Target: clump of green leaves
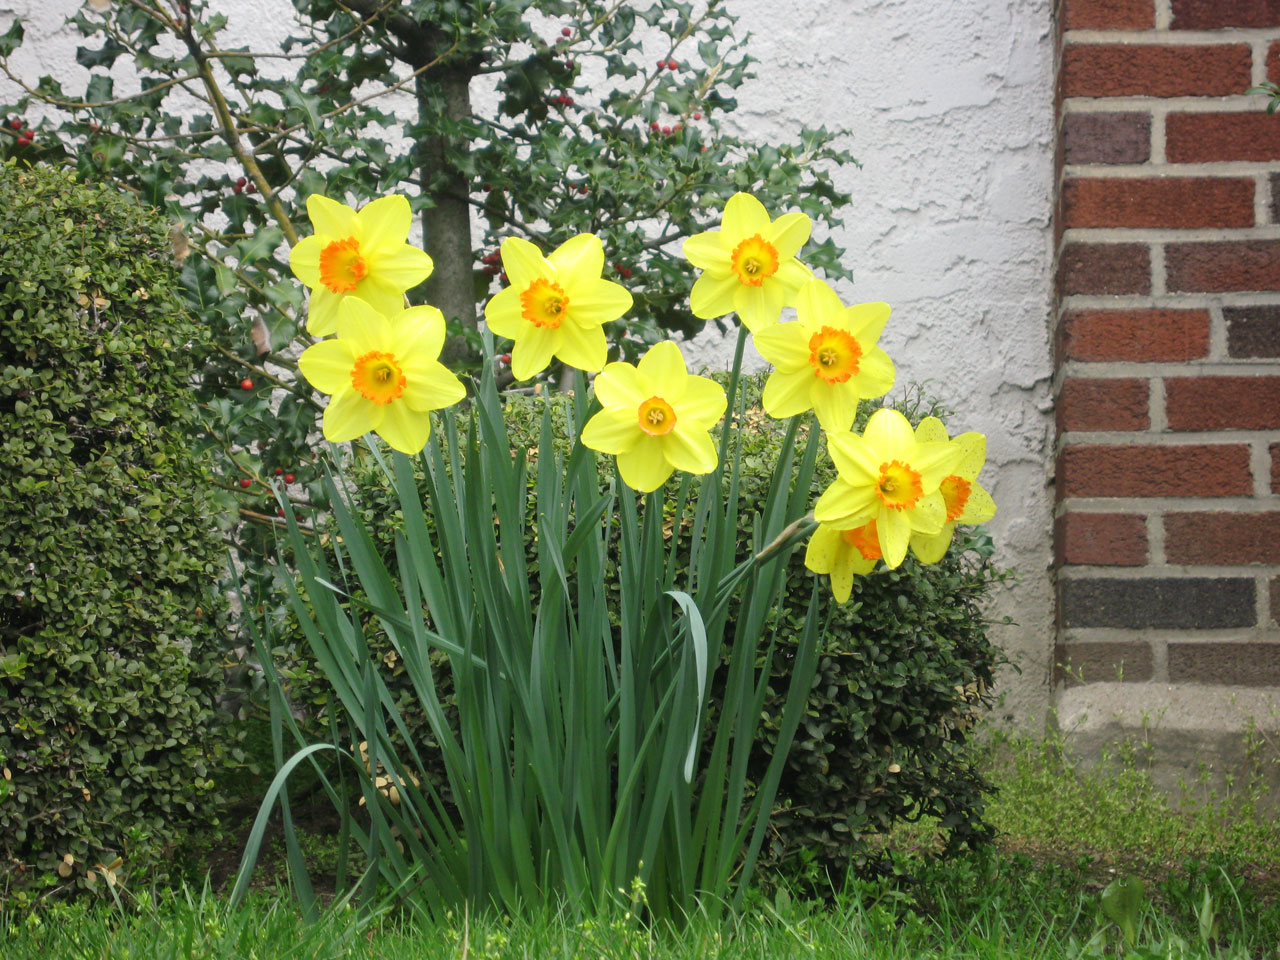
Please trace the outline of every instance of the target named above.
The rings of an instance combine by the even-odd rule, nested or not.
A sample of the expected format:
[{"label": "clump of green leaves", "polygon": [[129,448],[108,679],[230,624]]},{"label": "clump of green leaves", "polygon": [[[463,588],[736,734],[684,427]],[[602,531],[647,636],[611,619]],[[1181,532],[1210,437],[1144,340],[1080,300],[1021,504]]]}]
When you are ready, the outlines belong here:
[{"label": "clump of green leaves", "polygon": [[212,732],[224,604],[215,588],[225,559],[218,519],[226,515],[207,465],[191,451],[197,424],[188,384],[208,344],[206,331],[182,309],[163,221],[112,187],[83,185],[69,172],[0,164],[0,316],[0,414],[5,424],[0,456],[0,735],[0,890],[20,891],[131,880],[142,875],[181,834],[184,824],[210,815],[217,777],[227,758],[225,740]]}]

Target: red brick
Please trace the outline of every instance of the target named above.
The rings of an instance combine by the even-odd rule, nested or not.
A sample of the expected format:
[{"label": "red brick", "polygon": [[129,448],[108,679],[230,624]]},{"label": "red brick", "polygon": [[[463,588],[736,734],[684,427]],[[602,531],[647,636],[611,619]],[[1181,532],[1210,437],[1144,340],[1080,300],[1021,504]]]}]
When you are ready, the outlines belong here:
[{"label": "red brick", "polygon": [[1092,113],[1072,112],[1063,117],[1060,140],[1064,162],[1070,164],[1137,164],[1146,162],[1150,156],[1151,116],[1145,113]]},{"label": "red brick", "polygon": [[1280,444],[1274,443],[1270,445],[1269,451],[1271,456],[1271,492],[1280,494]]},{"label": "red brick", "polygon": [[1164,362],[1189,360],[1206,356],[1208,351],[1210,322],[1209,313],[1203,310],[1138,309],[1134,310],[1083,310],[1066,312],[1061,322],[1060,355],[1064,360],[1100,362],[1115,361]]},{"label": "red brick", "polygon": [[1142,641],[1106,641],[1087,643],[1072,642],[1059,644],[1055,652],[1055,679],[1057,683],[1067,686],[1096,682],[1147,682],[1153,676],[1153,658],[1150,644]]},{"label": "red brick", "polygon": [[1169,682],[1193,682],[1257,686],[1272,686],[1280,684],[1280,644],[1263,642],[1245,643],[1201,641],[1192,643],[1170,643],[1167,650]]},{"label": "red brick", "polygon": [[1169,427],[1174,430],[1220,430],[1229,429],[1264,430],[1280,428],[1280,376],[1205,376],[1201,377],[1173,377],[1165,379],[1166,411]]},{"label": "red brick", "polygon": [[1166,158],[1171,163],[1193,163],[1238,161],[1265,162],[1280,159],[1280,118],[1262,111],[1247,112],[1171,113],[1166,117]]},{"label": "red brick", "polygon": [[1223,312],[1227,327],[1228,355],[1233,358],[1255,359],[1280,358],[1280,304],[1238,307],[1224,307]]},{"label": "red brick", "polygon": [[1150,265],[1150,251],[1145,244],[1098,244],[1077,242],[1066,244],[1062,249],[1058,271],[1059,295],[1086,294],[1100,295],[1145,294],[1151,290]]},{"label": "red brick", "polygon": [[1198,512],[1167,514],[1164,519],[1166,555],[1169,562],[1180,564],[1215,565],[1244,564],[1280,564],[1280,512],[1252,513]]},{"label": "red brick", "polygon": [[1070,378],[1063,383],[1056,405],[1058,430],[1062,432],[1073,431],[1107,431],[1144,430],[1149,427],[1148,401],[1149,391],[1148,381],[1137,379],[1088,379]]},{"label": "red brick", "polygon": [[1248,240],[1238,241],[1175,243],[1167,245],[1165,254],[1167,287],[1171,292],[1212,292],[1280,290],[1280,240]]},{"label": "red brick", "polygon": [[1280,625],[1280,577],[1273,577],[1270,581],[1270,613],[1272,622]]},{"label": "red brick", "polygon": [[1232,27],[1269,27],[1280,26],[1280,0],[1172,0],[1172,29],[1201,30],[1213,30]]},{"label": "red brick", "polygon": [[1280,83],[1280,41],[1273,41],[1268,49],[1265,62],[1266,66],[1266,79],[1272,82]]},{"label": "red brick", "polygon": [[1059,566],[1066,564],[1111,566],[1144,566],[1149,558],[1145,518],[1136,515],[1084,513],[1068,512],[1058,518],[1055,524],[1055,559]]},{"label": "red brick", "polygon": [[1063,15],[1066,30],[1144,30],[1154,28],[1154,0],[1063,0]]},{"label": "red brick", "polygon": [[1220,96],[1242,93],[1251,86],[1251,48],[1243,44],[1180,45],[1090,44],[1068,43],[1063,52],[1059,79],[1064,97],[1152,96],[1157,97],[1195,96]]},{"label": "red brick", "polygon": [[1057,488],[1059,497],[1208,497],[1246,495],[1253,492],[1248,445],[1194,445],[1172,446],[1142,445],[1078,445],[1065,446],[1058,458]]},{"label": "red brick", "polygon": [[1067,227],[1199,228],[1220,227],[1248,227],[1254,225],[1254,183],[1252,179],[1210,177],[1188,178],[1143,178],[1109,177],[1067,179],[1063,185],[1064,222]]}]

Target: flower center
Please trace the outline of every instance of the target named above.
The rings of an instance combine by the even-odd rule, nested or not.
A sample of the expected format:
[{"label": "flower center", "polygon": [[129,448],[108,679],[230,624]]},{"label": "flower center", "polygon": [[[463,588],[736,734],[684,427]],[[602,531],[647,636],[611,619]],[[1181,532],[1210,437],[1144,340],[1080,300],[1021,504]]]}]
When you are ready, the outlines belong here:
[{"label": "flower center", "polygon": [[940,489],[945,502],[947,511],[946,522],[955,522],[959,516],[963,513],[971,492],[971,485],[969,481],[957,475],[952,475],[947,477],[941,482]]},{"label": "flower center", "polygon": [[776,248],[757,234],[740,242],[734,250],[731,256],[732,267],[741,283],[754,286],[761,286],[763,281],[776,273],[779,267],[779,258]]},{"label": "flower center", "polygon": [[402,395],[407,385],[407,380],[398,362],[393,354],[376,351],[372,351],[363,355],[356,360],[351,372],[352,386],[367,399],[379,405],[387,405]]},{"label": "flower center", "polygon": [[647,434],[651,436],[661,436],[667,434],[675,427],[677,418],[674,410],[666,401],[659,397],[654,396],[642,402],[638,411],[638,420],[640,428]]},{"label": "flower center", "polygon": [[890,509],[900,510],[913,508],[923,496],[922,490],[921,475],[908,465],[896,460],[880,465],[880,474],[876,488],[877,494],[884,505]]},{"label": "flower center", "polygon": [[815,375],[829,383],[844,383],[853,375],[858,373],[862,351],[854,337],[847,331],[824,326],[809,339],[809,363],[813,367]]},{"label": "flower center", "polygon": [[359,242],[352,236],[344,240],[334,241],[328,244],[320,253],[320,282],[333,293],[344,294],[354,292],[359,281],[367,275],[367,266],[360,252]]},{"label": "flower center", "polygon": [[870,561],[876,561],[883,557],[878,538],[877,523],[874,519],[864,525],[848,530],[842,531],[841,535],[845,542],[858,550],[864,559]]},{"label": "flower center", "polygon": [[560,285],[542,278],[533,281],[521,294],[522,316],[538,327],[555,329],[559,327],[569,306],[569,299]]}]

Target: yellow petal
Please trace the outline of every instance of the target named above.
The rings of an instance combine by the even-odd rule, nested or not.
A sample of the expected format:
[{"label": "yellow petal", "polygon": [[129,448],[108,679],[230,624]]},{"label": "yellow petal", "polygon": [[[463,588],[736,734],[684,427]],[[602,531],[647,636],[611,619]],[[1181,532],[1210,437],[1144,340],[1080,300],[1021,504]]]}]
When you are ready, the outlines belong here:
[{"label": "yellow petal", "polygon": [[957,522],[972,524],[984,523],[993,518],[997,509],[996,505],[988,492],[974,481],[970,489],[969,497],[962,512],[957,518]]},{"label": "yellow petal", "polygon": [[946,506],[945,501],[940,492],[933,492],[922,497],[914,508],[903,512],[909,525],[914,533],[932,535],[940,531],[946,520]]},{"label": "yellow petal", "polygon": [[466,394],[465,388],[457,377],[437,360],[416,359],[402,364],[402,370],[406,379],[405,389],[398,401],[394,401],[390,406],[395,406],[402,403],[414,411],[422,412],[448,407],[462,400]]},{"label": "yellow petal", "polygon": [[607,359],[608,344],[601,326],[582,327],[572,322],[563,322],[560,327],[561,341],[556,356],[567,365],[589,372],[597,372],[603,368]]},{"label": "yellow petal", "polygon": [[389,317],[392,329],[392,335],[397,344],[397,355],[406,360],[416,358],[433,361],[438,358],[445,342],[446,332],[446,322],[440,310],[430,305],[420,305],[402,311]]},{"label": "yellow petal", "polygon": [[938,417],[925,417],[917,426],[914,432],[917,443],[947,443],[950,439],[945,426]]},{"label": "yellow petal", "polygon": [[677,470],[698,475],[707,474],[714,470],[718,463],[718,455],[714,442],[708,432],[695,426],[690,428],[678,419],[671,432],[661,438],[665,458]]},{"label": "yellow petal", "polygon": [[862,486],[869,486],[878,482],[880,465],[884,461],[879,452],[871,448],[866,442],[864,438],[852,433],[832,434],[827,437],[828,454],[836,466],[838,474],[849,482]]},{"label": "yellow petal", "polygon": [[591,449],[608,454],[618,455],[629,451],[645,436],[638,424],[638,418],[634,411],[630,413],[612,410],[601,410],[587,421],[581,435],[581,440],[584,445]]},{"label": "yellow petal", "polygon": [[844,312],[844,324],[860,343],[873,344],[879,339],[891,314],[889,303],[873,302],[850,306]]},{"label": "yellow petal", "polygon": [[398,313],[405,308],[404,290],[381,283],[377,277],[371,274],[359,281],[353,294],[348,294],[349,297],[355,297],[365,301],[377,311],[388,316]]},{"label": "yellow petal", "polygon": [[835,562],[837,547],[841,540],[841,532],[829,524],[820,524],[813,533],[806,549],[805,562],[806,568],[817,574],[829,574]]},{"label": "yellow petal", "polygon": [[809,364],[809,339],[816,330],[811,330],[807,324],[790,321],[768,326],[753,335],[753,343],[763,358],[780,370],[790,372],[805,371],[811,379],[813,372]]},{"label": "yellow petal", "polygon": [[370,275],[376,277],[379,284],[386,288],[402,293],[418,285],[432,273],[434,261],[423,251],[407,244],[403,244],[370,260]]},{"label": "yellow petal", "polygon": [[412,223],[412,211],[408,200],[404,195],[395,194],[378,198],[363,207],[357,214],[362,233],[361,248],[367,258],[371,259],[398,252],[398,248],[406,243]]},{"label": "yellow petal", "polygon": [[600,325],[617,319],[629,310],[634,302],[632,296],[626,288],[614,282],[597,278],[574,281],[566,286],[566,293],[569,299],[569,322],[575,322],[581,325]]},{"label": "yellow petal", "polygon": [[743,239],[759,234],[763,237],[770,232],[771,221],[767,211],[760,201],[748,193],[740,192],[733,195],[725,205],[722,221],[725,247],[730,249]]},{"label": "yellow petal", "polygon": [[893,569],[900,565],[905,557],[911,534],[911,525],[907,518],[903,515],[903,511],[885,509],[876,516],[878,536],[884,561],[888,568]]},{"label": "yellow petal", "polygon": [[920,562],[927,564],[935,563],[942,559],[953,539],[954,529],[954,523],[946,523],[938,534],[930,535],[915,533],[910,537],[910,548]]},{"label": "yellow petal", "polygon": [[966,479],[972,480],[976,478],[985,463],[986,455],[986,438],[983,434],[976,432],[967,432],[956,437],[953,442],[963,451],[962,459],[953,470],[956,474]]},{"label": "yellow petal", "polygon": [[821,428],[830,433],[842,433],[850,431],[856,417],[859,399],[857,390],[848,382],[841,384],[829,384],[816,377],[811,377],[812,384],[809,393]]},{"label": "yellow petal", "polygon": [[323,413],[323,434],[328,441],[337,443],[353,440],[375,428],[375,420],[381,421],[380,408],[353,389],[346,389],[334,395]]},{"label": "yellow petal", "polygon": [[637,370],[633,365],[623,362],[614,362],[606,365],[594,381],[595,395],[604,408],[624,407],[637,412],[639,405],[651,395],[642,392]]},{"label": "yellow petal", "polygon": [[360,298],[349,296],[343,299],[339,307],[337,329],[339,338],[349,342],[357,357],[369,351],[395,352],[393,329],[391,323],[384,314]]},{"label": "yellow petal", "polygon": [[430,414],[423,411],[414,411],[406,404],[397,400],[385,405],[385,413],[376,431],[392,448],[409,455],[415,455],[423,449],[430,435]]},{"label": "yellow petal", "polygon": [[307,327],[308,332],[314,336],[321,337],[327,336],[337,331],[339,309],[344,297],[339,294],[335,294],[321,286],[312,290],[309,303]]},{"label": "yellow petal", "polygon": [[799,415],[811,409],[810,388],[815,378],[811,372],[804,371],[784,372],[780,370],[771,374],[766,382],[762,397],[762,404],[765,410],[770,416],[781,419]]},{"label": "yellow petal", "polygon": [[583,233],[573,237],[563,243],[547,257],[559,275],[561,283],[568,293],[571,285],[589,280],[598,280],[601,276],[604,266],[604,253],[601,241],[595,234]]},{"label": "yellow petal", "polygon": [[521,322],[512,351],[512,360],[511,364],[513,376],[519,380],[529,379],[544,370],[548,365],[560,346],[562,337],[558,329],[541,328],[526,320]]},{"label": "yellow petal", "polygon": [[812,228],[812,222],[808,216],[799,212],[792,212],[781,216],[771,224],[769,235],[764,238],[773,244],[781,261],[793,259],[809,238]]},{"label": "yellow petal", "polygon": [[690,310],[697,317],[704,319],[712,319],[734,311],[734,294],[741,285],[736,276],[732,272],[721,275],[709,271],[703,273],[694,284],[690,293]]},{"label": "yellow petal", "polygon": [[783,289],[783,302],[785,306],[795,306],[799,290],[805,283],[814,278],[812,272],[798,260],[793,259],[781,262],[777,271],[770,280],[775,283],[781,285]]},{"label": "yellow petal", "polygon": [[753,332],[758,332],[779,321],[784,304],[784,288],[770,277],[759,286],[739,285],[734,294],[734,307],[743,323]]},{"label": "yellow petal", "polygon": [[349,206],[319,194],[313,194],[307,198],[307,211],[315,233],[327,238],[324,244],[336,239],[342,239],[359,234],[359,223],[356,212]]},{"label": "yellow petal", "polygon": [[878,347],[874,347],[869,351],[865,352],[859,363],[859,372],[853,379],[860,397],[870,399],[882,396],[892,388],[896,380],[896,369],[888,354]]},{"label": "yellow petal", "polygon": [[693,235],[685,240],[683,246],[683,254],[695,267],[705,270],[709,269],[721,274],[728,273],[732,270],[730,252],[724,245],[723,234],[719,231],[707,231]]},{"label": "yellow petal", "polygon": [[351,377],[355,356],[349,344],[337,339],[321,341],[310,346],[298,357],[298,369],[310,384],[318,390],[327,394],[334,394],[351,387]]},{"label": "yellow petal", "polygon": [[830,522],[846,529],[859,525],[871,519],[879,508],[880,503],[872,486],[853,486],[843,479],[837,478],[821,496],[814,507],[814,517],[821,522]]},{"label": "yellow petal", "polygon": [[495,335],[509,339],[514,339],[522,319],[521,290],[509,285],[489,300],[485,307],[485,319],[489,328]]},{"label": "yellow petal", "polygon": [[690,375],[685,381],[683,395],[680,400],[677,414],[681,421],[691,424],[697,424],[702,430],[709,430],[723,415],[727,406],[727,398],[724,388],[718,383],[710,378]]},{"label": "yellow petal", "polygon": [[290,251],[290,268],[299,281],[309,288],[317,288],[321,286],[319,263],[320,254],[326,244],[322,238],[313,235],[299,240]]},{"label": "yellow petal", "polygon": [[658,343],[650,348],[641,359],[637,367],[641,389],[652,390],[651,395],[660,397],[675,408],[683,398],[689,377],[683,356],[678,346],[671,340]]},{"label": "yellow petal", "polygon": [[851,594],[854,572],[850,547],[841,540],[841,545],[844,549],[840,550],[837,555],[837,559],[829,576],[833,599],[842,604],[847,602]]},{"label": "yellow petal", "polygon": [[[898,411],[888,408],[882,408],[871,415],[862,435],[864,441],[879,457],[887,460],[896,459],[910,460],[916,444],[913,430],[907,418]],[[912,462],[916,470],[923,469]]]},{"label": "yellow petal", "polygon": [[645,493],[651,492],[662,486],[671,475],[673,468],[663,455],[663,448],[660,438],[642,434],[636,444],[629,450],[617,456],[619,472],[628,486],[637,491]]},{"label": "yellow petal", "polygon": [[935,491],[945,477],[952,474],[963,455],[963,450],[953,443],[942,444],[940,443],[918,444],[910,463],[921,475],[922,487],[925,492]]},{"label": "yellow petal", "polygon": [[541,251],[532,243],[519,237],[509,237],[501,243],[500,251],[503,267],[509,278],[511,286],[521,290],[527,288],[535,279],[554,276],[554,267],[542,256]]},{"label": "yellow petal", "polygon": [[811,278],[798,288],[795,307],[801,323],[815,330],[822,325],[837,325],[836,318],[844,309],[838,295],[828,284],[818,278]]}]

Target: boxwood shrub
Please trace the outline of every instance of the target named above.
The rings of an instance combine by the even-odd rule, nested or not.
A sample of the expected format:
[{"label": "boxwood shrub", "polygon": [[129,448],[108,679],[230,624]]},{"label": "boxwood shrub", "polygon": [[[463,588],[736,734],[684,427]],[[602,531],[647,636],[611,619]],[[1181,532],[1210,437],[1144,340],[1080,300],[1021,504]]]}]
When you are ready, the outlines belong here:
[{"label": "boxwood shrub", "polygon": [[[989,836],[982,815],[990,785],[975,766],[968,734],[976,718],[992,703],[994,672],[1006,659],[987,637],[983,606],[994,584],[1009,575],[995,565],[991,542],[982,532],[961,529],[944,561],[927,567],[909,558],[901,568],[856,579],[852,599],[832,612],[828,641],[779,793],[762,865],[801,880],[841,879],[847,870],[874,866],[868,839],[899,821],[936,815],[950,846],[970,845]],[[811,575],[803,566],[803,546],[792,555],[779,644],[775,654],[759,772],[762,776],[777,728],[810,592]],[[292,702],[317,721],[322,720],[328,698],[290,613],[277,597],[272,642],[283,663]],[[762,381],[746,382],[748,428],[742,432],[742,504],[761,502],[785,431],[756,407]],[[400,517],[380,469],[368,457],[358,460],[353,475],[358,509],[394,573],[393,537]],[[404,671],[384,637],[373,627],[368,633],[400,709],[416,736],[429,744],[430,735]],[[537,447],[542,403],[514,396],[507,402],[507,425],[514,446]],[[898,406],[914,421],[940,411],[916,391]],[[814,499],[835,476],[824,454],[814,486]],[[750,545],[749,517],[744,517],[743,558]],[[599,457],[602,475],[613,472],[612,458]],[[444,657],[437,687],[449,689]],[[857,430],[878,404],[864,404]],[[327,738],[326,724],[316,722],[314,735]],[[713,725],[716,696],[713,689],[708,722]],[[671,528],[686,536],[690,524],[675,524]],[[425,771],[440,783],[443,768]],[[532,491],[536,466],[531,464],[529,482]]]},{"label": "boxwood shrub", "polygon": [[0,751],[0,893],[19,903],[47,891],[138,880],[155,869],[187,824],[210,815],[226,740],[212,734],[225,616],[216,585],[225,563],[213,478],[193,452],[196,411],[189,385],[207,338],[175,295],[176,276],[164,221],[115,189],[80,183],[68,172],[9,163],[0,175],[0,420]]}]

